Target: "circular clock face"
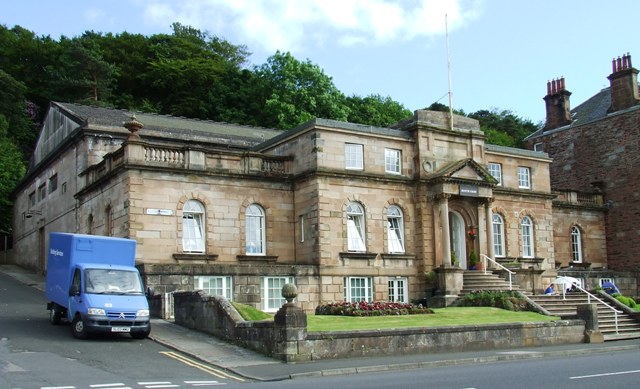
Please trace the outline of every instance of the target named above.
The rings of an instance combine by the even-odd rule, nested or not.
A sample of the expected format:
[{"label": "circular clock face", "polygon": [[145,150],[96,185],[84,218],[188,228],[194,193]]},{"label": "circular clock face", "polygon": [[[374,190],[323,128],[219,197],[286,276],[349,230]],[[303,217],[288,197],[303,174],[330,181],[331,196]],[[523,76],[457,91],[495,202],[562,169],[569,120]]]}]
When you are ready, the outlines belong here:
[{"label": "circular clock face", "polygon": [[427,172],[431,172],[432,170],[432,166],[431,162],[427,161],[424,161],[423,164],[423,169]]}]

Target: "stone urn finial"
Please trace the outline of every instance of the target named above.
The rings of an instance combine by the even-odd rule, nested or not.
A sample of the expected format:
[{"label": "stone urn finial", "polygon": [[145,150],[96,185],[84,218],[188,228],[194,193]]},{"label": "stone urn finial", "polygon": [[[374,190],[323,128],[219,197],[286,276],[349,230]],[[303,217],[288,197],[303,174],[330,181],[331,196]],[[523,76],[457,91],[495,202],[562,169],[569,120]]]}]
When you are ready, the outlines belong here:
[{"label": "stone urn finial", "polygon": [[138,131],[144,127],[143,123],[137,120],[135,114],[133,114],[130,120],[126,122],[125,122],[123,126],[129,130],[130,134],[129,139],[135,139],[139,138],[139,136]]},{"label": "stone urn finial", "polygon": [[286,299],[287,300],[287,304],[291,304],[298,294],[297,292],[297,288],[294,284],[288,283],[282,287],[282,292],[281,290],[282,297]]}]

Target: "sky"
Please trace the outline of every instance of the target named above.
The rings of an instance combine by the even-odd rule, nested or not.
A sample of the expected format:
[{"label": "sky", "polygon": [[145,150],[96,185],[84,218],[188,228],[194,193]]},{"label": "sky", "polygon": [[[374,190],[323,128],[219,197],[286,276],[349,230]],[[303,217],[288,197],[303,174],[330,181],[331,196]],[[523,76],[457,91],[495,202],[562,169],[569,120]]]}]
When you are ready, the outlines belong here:
[{"label": "sky", "polygon": [[637,26],[640,14],[640,1],[633,0],[425,0],[73,0],[56,1],[22,0],[1,3],[0,23],[10,28],[18,25],[39,35],[54,38],[79,36],[85,31],[121,33],[125,32],[149,35],[172,32],[171,23],[178,22],[225,39],[233,44],[246,46],[251,53],[248,66],[261,65],[277,51],[289,52],[300,61],[308,60],[321,68],[343,94],[364,96],[376,94],[398,101],[411,111],[427,107],[436,101],[449,106],[449,90],[453,107],[468,113],[483,109],[508,110],[520,117],[536,123],[544,122],[546,85],[549,80],[564,77],[567,89],[572,93],[570,102],[572,109],[608,85],[612,59],[630,52],[634,66],[639,69],[640,51]]}]

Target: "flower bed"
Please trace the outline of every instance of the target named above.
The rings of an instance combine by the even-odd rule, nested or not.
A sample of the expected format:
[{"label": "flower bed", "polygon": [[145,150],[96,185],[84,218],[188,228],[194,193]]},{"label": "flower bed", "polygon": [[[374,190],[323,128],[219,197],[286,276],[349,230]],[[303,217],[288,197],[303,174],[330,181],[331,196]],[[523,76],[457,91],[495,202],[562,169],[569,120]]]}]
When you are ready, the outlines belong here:
[{"label": "flower bed", "polygon": [[330,303],[318,306],[315,311],[315,315],[329,315],[352,316],[376,316],[399,315],[426,314],[434,313],[431,309],[422,306],[405,303],[385,302],[368,302],[362,301],[360,302],[342,302]]}]

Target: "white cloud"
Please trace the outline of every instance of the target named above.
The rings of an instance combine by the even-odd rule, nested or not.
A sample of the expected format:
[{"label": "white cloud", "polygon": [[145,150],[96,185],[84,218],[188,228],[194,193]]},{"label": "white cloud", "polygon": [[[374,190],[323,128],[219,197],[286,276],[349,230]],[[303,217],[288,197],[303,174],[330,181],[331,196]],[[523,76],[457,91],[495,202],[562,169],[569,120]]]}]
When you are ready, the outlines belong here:
[{"label": "white cloud", "polygon": [[367,0],[193,0],[178,2],[167,0],[147,1],[144,14],[146,22],[154,25],[167,26],[176,21],[225,38],[235,43],[247,44],[250,49],[261,49],[268,52],[277,50],[294,51],[306,46],[334,42],[343,45],[376,45],[444,34],[446,13],[450,30],[462,26],[477,17],[478,1],[468,0]]}]

